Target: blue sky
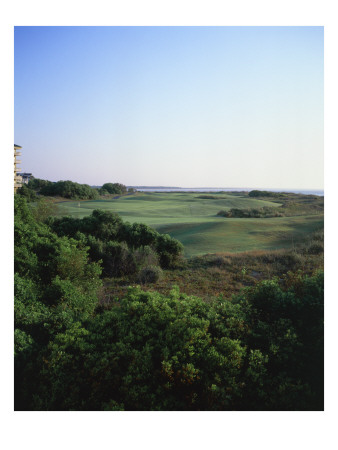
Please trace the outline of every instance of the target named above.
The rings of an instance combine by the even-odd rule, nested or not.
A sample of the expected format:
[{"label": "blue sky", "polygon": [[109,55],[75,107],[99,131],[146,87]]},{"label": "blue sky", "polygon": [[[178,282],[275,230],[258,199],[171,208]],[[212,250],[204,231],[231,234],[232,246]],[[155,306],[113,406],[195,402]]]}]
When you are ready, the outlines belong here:
[{"label": "blue sky", "polygon": [[67,179],[93,185],[101,185],[106,182],[119,182],[129,185],[161,185],[174,186],[243,187],[315,189],[323,189],[323,51],[323,27],[15,27],[15,143],[22,146],[22,169],[38,177],[54,181]]}]

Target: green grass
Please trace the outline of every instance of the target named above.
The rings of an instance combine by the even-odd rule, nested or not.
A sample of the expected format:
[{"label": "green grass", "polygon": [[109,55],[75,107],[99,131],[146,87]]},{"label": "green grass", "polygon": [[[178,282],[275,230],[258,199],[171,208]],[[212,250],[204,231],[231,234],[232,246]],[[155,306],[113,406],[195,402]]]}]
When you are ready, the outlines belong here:
[{"label": "green grass", "polygon": [[207,223],[194,224],[196,223],[168,225],[157,228],[159,232],[169,234],[173,237],[181,241],[185,248],[185,255],[188,257],[209,253],[234,252],[239,252],[255,250],[271,250],[285,248],[289,248],[302,241],[306,235],[321,228],[323,224],[323,216],[300,216],[298,217],[266,218],[262,219],[225,219]]},{"label": "green grass", "polygon": [[323,214],[307,216],[268,218],[251,219],[227,218],[217,216],[218,211],[234,208],[259,208],[265,206],[278,208],[282,204],[264,200],[260,200],[243,195],[243,196],[221,193],[211,195],[216,198],[208,199],[199,198],[202,193],[139,193],[131,196],[123,196],[117,199],[107,200],[63,202],[58,204],[58,215],[70,215],[81,218],[90,214],[95,209],[109,210],[118,213],[124,221],[145,223],[155,228],[160,232],[169,234],[182,242],[185,248],[185,256],[189,257],[208,253],[229,252],[239,252],[253,250],[270,250],[282,248],[289,248],[303,239],[305,235],[322,227],[323,223]]},{"label": "green grass", "polygon": [[257,207],[267,206],[278,207],[280,204],[262,200],[253,199],[226,194],[213,194],[218,199],[200,199],[198,193],[141,193],[131,196],[123,196],[117,199],[109,200],[81,201],[82,202],[75,201],[59,203],[59,214],[63,215],[67,214],[81,218],[91,213],[95,209],[99,209],[110,210],[118,213],[125,220],[136,222],[141,222],[151,225],[163,225],[169,223],[179,223],[207,221],[214,220],[218,212],[222,209]]}]

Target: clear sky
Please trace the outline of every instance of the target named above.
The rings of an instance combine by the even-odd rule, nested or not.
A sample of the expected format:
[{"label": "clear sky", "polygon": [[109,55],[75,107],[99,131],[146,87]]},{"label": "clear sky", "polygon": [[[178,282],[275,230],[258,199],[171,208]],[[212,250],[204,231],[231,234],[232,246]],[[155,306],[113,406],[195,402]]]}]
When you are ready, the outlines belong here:
[{"label": "clear sky", "polygon": [[323,189],[324,97],[323,64],[324,54],[323,27],[15,27],[15,143],[22,146],[22,170],[33,173],[35,177],[56,181],[68,179],[92,185],[101,185],[106,182],[118,182],[128,185],[154,185],[192,187],[253,187],[284,189]]}]

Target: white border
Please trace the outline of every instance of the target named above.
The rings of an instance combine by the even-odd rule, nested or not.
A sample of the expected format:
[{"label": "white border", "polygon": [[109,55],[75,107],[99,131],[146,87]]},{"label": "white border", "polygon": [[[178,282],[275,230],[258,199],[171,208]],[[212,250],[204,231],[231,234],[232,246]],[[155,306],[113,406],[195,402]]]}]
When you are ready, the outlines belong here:
[{"label": "white border", "polygon": [[[1,119],[2,129],[1,138],[2,150],[1,154],[6,166],[13,156],[5,157],[8,148],[13,149],[13,25],[179,25],[267,25],[271,26],[290,25],[325,25],[325,197],[326,203],[325,222],[326,256],[326,404],[324,413],[250,413],[240,412],[202,413],[115,413],[61,413],[49,412],[25,413],[13,412],[12,328],[12,284],[3,291],[2,302],[4,309],[1,342],[5,343],[2,355],[10,363],[2,366],[1,384],[3,439],[6,448],[55,449],[118,447],[127,448],[212,448],[227,447],[231,448],[318,449],[337,449],[336,420],[337,383],[336,379],[336,347],[330,344],[336,341],[335,329],[337,318],[336,309],[337,295],[333,295],[337,258],[334,259],[336,226],[334,210],[329,206],[335,204],[335,184],[337,167],[335,155],[337,148],[337,21],[333,1],[262,0],[256,1],[211,1],[157,0],[139,1],[135,0],[86,2],[69,0],[49,1],[9,1],[3,11],[0,26],[1,57],[2,61],[1,80]],[[1,235],[3,252],[1,270],[3,285],[12,279],[12,267],[9,261],[12,257],[12,223],[2,216],[3,227]],[[12,218],[12,189],[7,188],[9,178],[2,174],[3,192],[10,193],[8,203],[9,217]]]}]

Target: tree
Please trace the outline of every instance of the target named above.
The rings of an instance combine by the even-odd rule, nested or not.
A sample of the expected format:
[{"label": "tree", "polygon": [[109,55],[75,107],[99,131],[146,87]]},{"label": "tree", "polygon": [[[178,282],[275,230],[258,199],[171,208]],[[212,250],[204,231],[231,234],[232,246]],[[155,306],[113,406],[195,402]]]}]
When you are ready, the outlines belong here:
[{"label": "tree", "polygon": [[160,263],[163,268],[168,268],[171,266],[175,265],[183,251],[183,245],[177,239],[171,238],[168,234],[160,235],[159,233],[156,244],[156,249],[160,257]]},{"label": "tree", "polygon": [[36,221],[40,222],[44,222],[46,221],[48,217],[55,215],[57,210],[57,205],[54,203],[52,199],[42,198],[40,198],[32,208],[32,214]]},{"label": "tree", "polygon": [[125,185],[118,183],[105,183],[102,187],[101,189],[104,191],[104,190],[110,193],[111,194],[119,194],[119,195],[123,194],[127,192],[127,189]]},{"label": "tree", "polygon": [[98,191],[86,184],[82,184],[76,183],[68,180],[66,181],[59,181],[55,183],[49,183],[41,187],[40,194],[48,196],[60,196],[65,198],[74,199],[94,199],[98,198]]},{"label": "tree", "polygon": [[51,181],[39,179],[40,178],[33,178],[33,177],[29,180],[28,185],[28,187],[31,189],[39,191],[42,187],[48,186],[53,184]]},{"label": "tree", "polygon": [[26,198],[28,202],[31,202],[36,200],[37,198],[37,196],[34,190],[29,188],[26,184],[24,184],[18,189],[17,194]]}]

